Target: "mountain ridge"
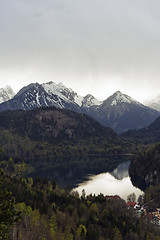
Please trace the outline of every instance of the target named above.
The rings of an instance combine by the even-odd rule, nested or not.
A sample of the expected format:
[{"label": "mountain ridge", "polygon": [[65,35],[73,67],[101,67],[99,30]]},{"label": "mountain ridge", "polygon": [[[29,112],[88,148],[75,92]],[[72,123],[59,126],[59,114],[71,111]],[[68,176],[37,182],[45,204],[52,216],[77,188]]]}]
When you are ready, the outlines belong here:
[{"label": "mountain ridge", "polygon": [[66,87],[61,83],[57,84],[53,82],[48,82],[42,84],[36,83],[32,83],[25,87],[20,90],[12,99],[0,104],[0,111],[21,109],[26,110],[30,110],[34,108],[41,107],[50,107],[54,106],[63,109],[68,109],[76,112],[80,112],[85,113],[91,116],[105,126],[110,127],[118,133],[124,132],[128,129],[137,129],[146,126],[155,120],[160,114],[160,112],[145,106],[129,96],[118,91],[103,101],[100,101],[90,94],[88,94],[84,97],[79,95],[71,89]]},{"label": "mountain ridge", "polygon": [[147,125],[152,122],[158,117],[160,113],[157,111],[143,105],[125,94],[123,94],[119,91],[117,91],[111,96],[105,100],[103,102],[101,105],[97,106],[96,111],[90,112],[90,115],[96,118],[100,123],[104,125],[112,128],[118,133],[120,133],[128,129],[137,129]]}]

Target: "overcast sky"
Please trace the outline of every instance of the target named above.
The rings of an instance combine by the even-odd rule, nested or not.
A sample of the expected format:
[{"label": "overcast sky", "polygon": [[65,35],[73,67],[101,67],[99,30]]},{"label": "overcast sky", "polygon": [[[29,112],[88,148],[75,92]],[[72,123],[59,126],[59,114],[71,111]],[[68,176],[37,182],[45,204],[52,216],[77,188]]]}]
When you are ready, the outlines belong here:
[{"label": "overcast sky", "polygon": [[16,92],[25,85],[34,82],[42,83],[52,80],[57,83],[62,82],[65,86],[70,88],[82,95],[90,93],[99,99],[105,99],[116,91],[119,90],[140,101],[155,93],[160,93],[160,0],[136,0],[132,1],[126,0],[4,0],[0,2],[0,87],[4,87],[8,83]]}]

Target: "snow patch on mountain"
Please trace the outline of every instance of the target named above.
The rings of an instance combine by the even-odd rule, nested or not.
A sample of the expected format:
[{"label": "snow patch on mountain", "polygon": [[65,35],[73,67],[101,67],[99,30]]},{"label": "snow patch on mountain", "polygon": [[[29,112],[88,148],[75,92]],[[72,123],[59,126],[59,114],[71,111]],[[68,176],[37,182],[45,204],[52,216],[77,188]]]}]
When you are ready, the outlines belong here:
[{"label": "snow patch on mountain", "polygon": [[82,106],[83,97],[77,94],[76,94],[74,98],[75,103],[80,106]]},{"label": "snow patch on mountain", "polygon": [[113,94],[113,99],[111,103],[111,106],[114,106],[119,104],[120,103],[126,103],[130,104],[134,102],[135,103],[139,103],[137,101],[133,99],[129,96],[121,93],[122,92],[118,91],[117,92]]},{"label": "snow patch on mountain", "polygon": [[67,102],[68,100],[64,95],[63,96],[59,90],[61,89],[58,89],[56,84],[52,82],[53,83],[50,82],[48,83],[46,83],[42,84],[42,88],[43,87],[45,91],[49,96],[56,95],[66,100]]},{"label": "snow patch on mountain", "polygon": [[47,94],[51,96],[54,95],[58,96],[58,98],[63,100],[69,103],[73,103],[78,105],[79,107],[83,106],[84,107],[89,107],[95,105],[99,105],[102,103],[99,101],[91,95],[89,93],[87,96],[83,97],[79,95],[70,88],[65,87],[62,83],[57,84],[53,82],[49,82],[47,83],[42,84],[42,86],[47,93]]},{"label": "snow patch on mountain", "polygon": [[102,102],[98,100],[93,96],[90,94],[86,95],[83,99],[82,104],[83,107],[88,108],[92,106],[98,106],[102,104]]},{"label": "snow patch on mountain", "polygon": [[17,98],[23,94],[23,93],[27,93],[30,92],[30,91],[33,87],[34,91],[38,90],[38,89],[41,85],[37,83],[32,83],[30,84],[26,86],[25,86],[21,89],[20,90],[15,96]]},{"label": "snow patch on mountain", "polygon": [[61,83],[57,84],[53,82],[49,82],[47,83],[42,84],[42,86],[47,94],[52,98],[53,95],[57,96],[59,100],[61,99],[65,101],[65,102],[72,103],[73,103],[75,96],[77,101],[78,100],[78,96],[72,89],[68,88],[67,88]]},{"label": "snow patch on mountain", "polygon": [[145,105],[149,107],[157,110],[160,111],[160,94],[155,94],[145,100],[144,102],[144,106]]},{"label": "snow patch on mountain", "polygon": [[0,88],[0,103],[2,103],[9,100],[13,98],[15,94],[14,93],[11,87],[9,86],[4,87],[6,88]]}]

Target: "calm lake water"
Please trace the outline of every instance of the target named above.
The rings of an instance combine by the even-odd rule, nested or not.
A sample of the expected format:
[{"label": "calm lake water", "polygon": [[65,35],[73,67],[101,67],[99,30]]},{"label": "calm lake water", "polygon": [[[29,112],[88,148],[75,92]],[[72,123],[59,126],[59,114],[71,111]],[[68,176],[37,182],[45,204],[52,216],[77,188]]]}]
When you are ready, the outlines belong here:
[{"label": "calm lake water", "polygon": [[86,194],[86,195],[93,194],[97,195],[101,193],[104,195],[118,195],[125,200],[126,200],[128,195],[133,192],[135,193],[137,198],[143,193],[141,190],[133,186],[129,176],[128,169],[130,164],[130,160],[126,162],[121,164],[116,168],[113,171],[99,174],[95,175],[88,175],[88,180],[81,183],[75,188],[73,190],[78,192],[81,195],[83,189],[85,190]]},{"label": "calm lake water", "polygon": [[[131,156],[120,156],[116,156],[108,157],[84,157],[76,160],[74,159],[62,159],[62,161],[58,161],[58,167],[52,167],[56,165],[49,161],[49,163],[44,159],[44,165],[39,168],[35,168],[35,171],[27,175],[26,177],[32,177],[34,178],[38,176],[47,178],[52,181],[52,180],[56,180],[59,185],[64,188],[68,185],[72,189],[76,190],[81,195],[83,189],[85,189],[86,194],[93,194],[97,195],[102,192],[105,195],[118,195],[122,198],[126,200],[127,196],[131,193],[135,193],[137,197],[143,192],[132,185],[132,183],[129,177],[128,169],[130,164]],[[122,163],[118,165],[120,158]]]}]

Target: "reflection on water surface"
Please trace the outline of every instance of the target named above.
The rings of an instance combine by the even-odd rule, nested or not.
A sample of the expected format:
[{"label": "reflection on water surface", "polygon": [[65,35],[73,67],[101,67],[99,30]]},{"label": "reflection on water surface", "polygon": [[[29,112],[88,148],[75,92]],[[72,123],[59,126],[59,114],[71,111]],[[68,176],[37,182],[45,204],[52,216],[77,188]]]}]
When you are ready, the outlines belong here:
[{"label": "reflection on water surface", "polygon": [[74,191],[78,191],[79,194],[81,194],[84,188],[87,195],[92,194],[93,194],[97,195],[101,193],[105,195],[118,195],[122,198],[126,200],[129,194],[134,192],[138,198],[139,195],[143,193],[141,190],[133,186],[131,180],[130,181],[128,170],[130,162],[128,161],[126,162],[121,164],[115,169],[111,172],[104,173],[96,175],[92,175],[88,176],[88,180],[84,182],[79,184],[77,188],[74,188]]}]

